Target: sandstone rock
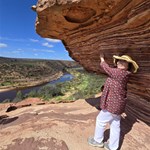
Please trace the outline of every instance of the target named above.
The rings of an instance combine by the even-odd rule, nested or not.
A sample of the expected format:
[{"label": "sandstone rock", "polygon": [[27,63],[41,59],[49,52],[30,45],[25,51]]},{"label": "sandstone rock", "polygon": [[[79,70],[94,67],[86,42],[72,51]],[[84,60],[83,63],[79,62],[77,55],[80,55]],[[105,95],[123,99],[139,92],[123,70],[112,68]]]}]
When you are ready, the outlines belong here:
[{"label": "sandstone rock", "polygon": [[61,39],[69,53],[72,58],[78,62],[87,70],[91,72],[103,73],[99,66],[99,53],[104,52],[106,56],[107,62],[111,65],[113,65],[112,60],[112,55],[115,54],[121,55],[124,54],[130,55],[138,63],[140,68],[137,74],[133,75],[129,81],[128,96],[129,101],[128,104],[127,111],[133,114],[138,118],[150,124],[150,55],[150,8],[150,0],[56,0],[38,0],[36,7],[37,16],[36,25],[36,32],[41,36],[45,38],[52,38]]},{"label": "sandstone rock", "polygon": [[[47,104],[45,105],[32,105],[29,107],[23,107],[14,111],[7,113],[0,110],[0,114],[7,117],[2,117],[0,120],[0,149],[3,150],[100,150],[100,148],[96,148],[88,145],[87,140],[88,137],[94,135],[95,123],[96,117],[99,112],[95,107],[99,102],[99,98],[96,99],[78,100],[72,103]],[[121,121],[121,131],[120,150],[149,150],[150,144],[150,139],[149,137],[150,133],[149,126],[135,118],[127,115],[123,115]],[[107,126],[105,133],[105,141],[108,140],[109,129]],[[38,113],[36,114],[32,112]],[[9,115],[8,117],[5,115]]]},{"label": "sandstone rock", "polygon": [[26,107],[28,107],[32,105],[32,106],[37,105],[44,105],[49,102],[43,102],[43,100],[39,98],[27,98],[19,102],[15,103],[1,103],[0,106],[0,111],[4,111],[8,112],[13,111],[19,108]]}]

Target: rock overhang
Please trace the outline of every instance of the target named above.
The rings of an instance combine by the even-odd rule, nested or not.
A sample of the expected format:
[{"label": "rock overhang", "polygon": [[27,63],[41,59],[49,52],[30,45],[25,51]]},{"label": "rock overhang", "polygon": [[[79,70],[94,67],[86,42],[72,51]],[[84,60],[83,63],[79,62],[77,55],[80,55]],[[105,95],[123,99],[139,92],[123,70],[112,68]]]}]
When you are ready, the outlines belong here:
[{"label": "rock overhang", "polygon": [[130,80],[128,89],[129,91],[128,98],[129,96],[129,104],[133,113],[137,116],[141,118],[145,121],[149,119],[150,107],[148,106],[150,97],[150,83],[149,79],[150,75],[150,11],[150,4],[149,0],[91,0],[38,0],[38,4],[32,8],[37,12],[36,27],[36,31],[41,37],[48,38],[52,38],[61,39],[69,53],[70,57],[71,57],[78,62],[87,70],[91,72],[101,73],[102,71],[99,66],[99,53],[104,52],[106,57],[106,61],[111,65],[113,65],[112,56],[116,54],[120,55],[125,54],[129,55],[138,63],[139,67],[138,73],[133,75]]}]

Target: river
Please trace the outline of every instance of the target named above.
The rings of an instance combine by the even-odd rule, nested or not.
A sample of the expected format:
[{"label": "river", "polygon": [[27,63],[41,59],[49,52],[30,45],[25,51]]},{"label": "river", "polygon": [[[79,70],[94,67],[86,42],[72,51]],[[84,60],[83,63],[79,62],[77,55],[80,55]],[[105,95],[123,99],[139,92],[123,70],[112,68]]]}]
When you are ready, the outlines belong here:
[{"label": "river", "polygon": [[40,85],[32,87],[30,87],[23,89],[12,90],[3,92],[0,93],[0,103],[7,99],[12,100],[15,98],[18,91],[22,91],[20,92],[24,95],[28,93],[33,90],[37,90],[41,88],[43,86],[50,84],[54,84],[62,82],[69,81],[73,79],[73,76],[70,74],[66,74],[64,75],[58,79],[45,84]]}]

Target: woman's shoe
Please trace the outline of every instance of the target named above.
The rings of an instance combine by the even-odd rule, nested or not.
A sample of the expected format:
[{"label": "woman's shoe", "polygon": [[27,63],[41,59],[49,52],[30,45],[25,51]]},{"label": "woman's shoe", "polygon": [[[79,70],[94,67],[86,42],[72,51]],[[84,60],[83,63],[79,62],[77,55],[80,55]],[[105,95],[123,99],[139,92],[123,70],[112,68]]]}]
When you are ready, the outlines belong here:
[{"label": "woman's shoe", "polygon": [[95,147],[100,147],[101,149],[104,145],[104,143],[103,142],[99,143],[95,141],[93,137],[89,137],[88,140],[88,144]]},{"label": "woman's shoe", "polygon": [[107,150],[111,150],[109,147],[108,142],[105,142],[104,145],[104,149]]}]

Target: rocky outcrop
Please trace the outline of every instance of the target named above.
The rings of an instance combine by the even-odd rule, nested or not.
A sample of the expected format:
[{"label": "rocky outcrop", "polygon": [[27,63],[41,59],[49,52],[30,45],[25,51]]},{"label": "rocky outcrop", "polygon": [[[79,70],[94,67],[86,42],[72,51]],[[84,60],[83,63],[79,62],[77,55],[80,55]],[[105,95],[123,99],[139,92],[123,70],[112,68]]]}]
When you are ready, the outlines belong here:
[{"label": "rocky outcrop", "polygon": [[37,13],[36,28],[36,32],[41,36],[47,38],[54,38],[61,39],[69,53],[72,58],[77,61],[87,70],[91,72],[101,73],[102,71],[99,66],[99,53],[104,52],[108,63],[112,66],[112,55],[115,54],[121,55],[124,54],[128,54],[138,63],[140,68],[137,74],[132,76],[129,82],[129,86],[128,91],[129,91],[128,98],[129,99],[128,104],[127,111],[135,116],[139,118],[147,123],[150,123],[150,55],[150,8],[150,0],[56,0],[38,0],[37,5],[32,7]]},{"label": "rocky outcrop", "polygon": [[[0,110],[0,146],[0,150],[100,150],[100,148],[96,148],[88,145],[87,140],[88,137],[94,134],[95,125],[95,121],[96,117],[99,112],[94,106],[99,105],[99,98],[95,99],[78,100],[72,103],[67,103],[36,105],[40,101],[37,99],[32,99],[20,102],[20,104],[27,104],[34,103],[29,107],[22,107],[8,113],[5,113],[6,109]],[[140,121],[134,117],[127,116],[123,113],[121,123],[121,131],[120,150],[149,150],[150,144],[150,137],[149,139],[150,131],[148,125]],[[105,137],[104,141],[108,140],[109,131],[109,127],[107,127],[105,133]]]}]

